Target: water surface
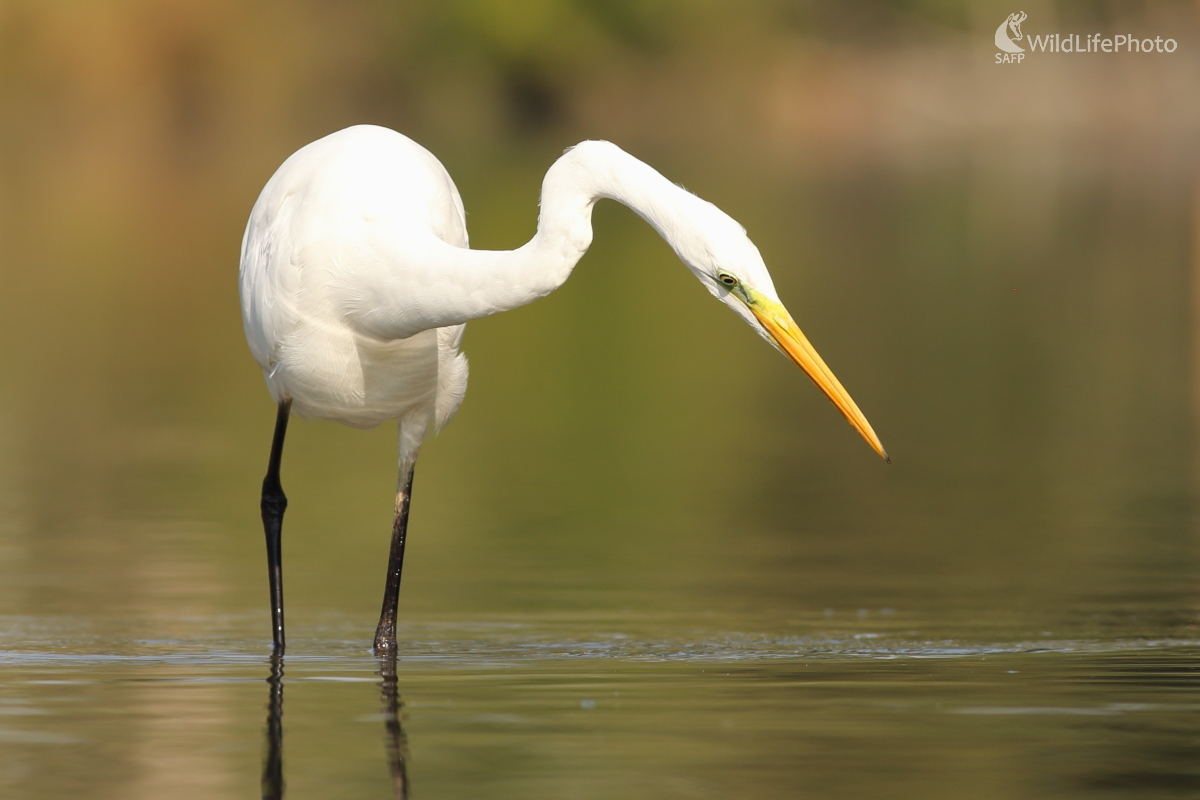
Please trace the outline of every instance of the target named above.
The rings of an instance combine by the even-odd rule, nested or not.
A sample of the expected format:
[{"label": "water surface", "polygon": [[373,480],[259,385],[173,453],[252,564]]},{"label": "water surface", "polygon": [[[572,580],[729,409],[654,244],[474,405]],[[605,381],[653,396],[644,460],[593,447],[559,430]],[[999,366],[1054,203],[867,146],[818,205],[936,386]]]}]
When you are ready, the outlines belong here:
[{"label": "water surface", "polygon": [[[694,620],[578,619],[432,622],[404,627],[405,653],[392,672],[364,651],[368,628],[332,620],[293,639],[273,708],[270,665],[261,650],[247,648],[249,620],[189,619],[186,638],[117,642],[64,621],[54,632],[12,619],[1,662],[0,737],[4,796],[255,797],[268,765],[276,763],[287,797],[389,797],[404,785],[412,797],[722,797],[869,796],[1090,797],[1125,791],[1141,796],[1184,797],[1200,788],[1196,743],[1200,728],[1200,642],[1184,639],[1063,640],[1047,630],[1026,641],[922,640],[903,613],[855,614],[851,619],[796,623],[788,633],[744,635]],[[271,737],[271,715],[278,713],[281,734]],[[264,797],[281,784],[266,780]]]}]

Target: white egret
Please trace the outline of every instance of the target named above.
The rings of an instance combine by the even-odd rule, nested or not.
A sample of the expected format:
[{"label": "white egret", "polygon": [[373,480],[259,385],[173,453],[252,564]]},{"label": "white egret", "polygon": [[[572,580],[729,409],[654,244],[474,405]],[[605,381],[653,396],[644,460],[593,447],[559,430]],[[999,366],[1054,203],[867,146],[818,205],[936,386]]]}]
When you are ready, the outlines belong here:
[{"label": "white egret", "polygon": [[245,334],[279,408],[261,505],[267,543],[275,650],[284,650],[280,536],[286,501],[278,474],[290,411],[366,429],[396,419],[399,431],[399,476],[384,601],[374,641],[376,652],[395,652],[396,617],[414,465],[423,440],[448,422],[464,398],[468,364],[459,350],[465,322],[531,303],[560,287],[592,242],[591,209],[598,199],[611,198],[630,207],[656,229],[707,290],[805,371],[875,450],[886,459],[882,445],[861,411],[807,340],[779,300],[762,257],[738,222],[609,142],[588,140],[570,149],[551,166],[543,180],[537,232],[528,243],[512,251],[469,250],[463,205],[452,179],[434,155],[401,133],[365,124],[336,132],[304,147],[287,159],[266,184],[250,215],[241,250],[240,291]]}]

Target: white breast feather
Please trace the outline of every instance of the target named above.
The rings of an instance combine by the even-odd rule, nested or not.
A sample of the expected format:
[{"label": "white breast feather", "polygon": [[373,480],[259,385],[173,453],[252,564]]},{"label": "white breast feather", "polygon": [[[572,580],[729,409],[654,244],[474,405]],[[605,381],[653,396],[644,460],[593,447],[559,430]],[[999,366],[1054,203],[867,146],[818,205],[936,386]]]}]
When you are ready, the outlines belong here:
[{"label": "white breast feather", "polygon": [[445,424],[459,407],[466,387],[467,359],[458,351],[464,325],[427,330],[403,339],[382,340],[355,330],[346,322],[344,287],[357,284],[363,272],[389,269],[370,248],[363,228],[424,224],[427,231],[455,247],[467,247],[465,215],[456,187],[437,159],[400,133],[362,125],[315,142],[290,157],[265,186],[248,223],[242,250],[241,287],[244,325],[251,349],[277,402],[291,397],[296,413],[365,428],[413,414],[429,414],[437,428]]}]

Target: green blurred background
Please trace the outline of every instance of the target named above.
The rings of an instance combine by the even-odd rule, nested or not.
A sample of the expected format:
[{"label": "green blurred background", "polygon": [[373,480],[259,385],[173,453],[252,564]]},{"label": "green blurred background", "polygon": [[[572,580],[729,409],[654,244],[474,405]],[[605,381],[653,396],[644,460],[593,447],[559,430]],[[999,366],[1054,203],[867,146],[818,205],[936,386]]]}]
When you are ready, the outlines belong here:
[{"label": "green blurred background", "polygon": [[[1192,626],[1195,599],[1194,270],[1200,82],[1196,5],[1172,2],[1026,2],[1026,31],[1168,35],[1181,43],[1173,55],[1034,55],[1018,66],[995,65],[993,32],[1012,4],[923,0],[889,2],[657,0],[452,0],[441,3],[11,0],[0,5],[0,600],[4,613],[170,622],[187,615],[267,618],[257,500],[274,410],[242,337],[235,281],[241,229],[259,189],[288,153],[337,128],[367,121],[400,129],[440,156],[463,192],[474,247],[513,248],[533,234],[541,174],[565,147],[584,138],[608,138],[738,218],[762,250],[784,300],[879,431],[895,463],[882,464],[798,372],[704,293],[644,222],[610,202],[595,211],[596,242],[564,289],[540,303],[468,326],[471,386],[459,418],[422,453],[402,607],[410,619],[552,612],[742,614],[741,628],[817,613],[887,606],[965,620],[1004,619],[1023,632],[1049,609],[1086,628],[1114,601],[1164,600],[1170,625]],[[294,425],[283,468],[291,506],[284,543],[290,622],[300,637],[330,618],[354,620],[368,636],[381,594],[395,466],[393,429],[364,433],[316,422]]]}]

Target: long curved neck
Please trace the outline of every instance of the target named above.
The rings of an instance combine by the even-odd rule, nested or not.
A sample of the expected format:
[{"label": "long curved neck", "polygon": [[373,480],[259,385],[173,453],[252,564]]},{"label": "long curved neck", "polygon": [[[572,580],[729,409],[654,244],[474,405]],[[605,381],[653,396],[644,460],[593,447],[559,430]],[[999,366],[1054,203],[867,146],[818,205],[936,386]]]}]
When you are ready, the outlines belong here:
[{"label": "long curved neck", "polygon": [[528,270],[529,279],[542,281],[540,297],[561,286],[592,241],[591,214],[595,201],[604,198],[613,199],[629,207],[650,224],[690,267],[704,254],[691,251],[707,238],[703,222],[713,216],[729,219],[713,206],[666,179],[659,172],[610,143],[601,141],[586,141],[568,151],[553,164],[543,180],[538,230],[531,241],[513,253],[519,271]]},{"label": "long curved neck", "polygon": [[[667,180],[654,169],[606,141],[586,141],[569,150],[550,167],[543,181],[538,229],[531,241],[512,251],[489,251],[456,247],[430,237],[423,248],[401,247],[398,241],[392,243],[397,270],[368,292],[373,302],[363,302],[361,292],[348,312],[361,331],[385,339],[405,338],[423,330],[459,324],[522,306],[551,293],[562,285],[592,242],[591,213],[596,200],[609,197],[633,209],[659,232],[689,268],[699,273],[697,266],[711,260],[715,232],[739,225],[717,208]],[[412,293],[413,285],[426,287],[427,292]]]}]

